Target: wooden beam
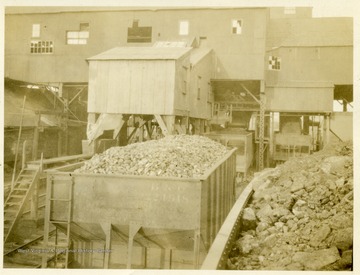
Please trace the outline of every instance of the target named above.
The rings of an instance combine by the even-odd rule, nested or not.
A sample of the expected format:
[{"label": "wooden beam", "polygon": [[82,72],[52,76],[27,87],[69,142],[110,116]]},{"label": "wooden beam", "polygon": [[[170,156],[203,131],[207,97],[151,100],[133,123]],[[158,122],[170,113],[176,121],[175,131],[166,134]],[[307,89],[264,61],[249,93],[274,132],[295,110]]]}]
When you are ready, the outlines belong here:
[{"label": "wooden beam", "polygon": [[258,104],[261,104],[259,99],[252,94],[250,90],[248,90],[244,84],[241,84],[242,88],[255,100]]},{"label": "wooden beam", "polygon": [[168,135],[168,130],[166,125],[161,116],[162,115],[158,115],[156,114],[154,115],[161,129],[163,134],[166,135]]}]

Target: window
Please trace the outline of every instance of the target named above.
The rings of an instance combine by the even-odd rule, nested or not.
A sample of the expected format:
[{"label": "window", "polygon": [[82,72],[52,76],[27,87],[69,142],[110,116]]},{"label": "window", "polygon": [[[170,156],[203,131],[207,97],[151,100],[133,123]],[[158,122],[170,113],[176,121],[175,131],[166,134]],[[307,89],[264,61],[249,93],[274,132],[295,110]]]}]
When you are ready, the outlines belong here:
[{"label": "window", "polygon": [[189,33],[189,21],[188,21],[182,20],[184,21],[180,21],[179,24],[179,35],[188,35]]},{"label": "window", "polygon": [[239,20],[235,19],[233,20],[232,21],[232,34],[241,34],[242,30],[242,20]]},{"label": "window", "polygon": [[188,79],[187,81],[188,77],[188,68],[185,66],[183,66],[182,69],[182,85],[181,90],[182,88],[182,93],[185,94],[187,93]]},{"label": "window", "polygon": [[81,23],[79,27],[80,30],[74,31],[67,31],[66,34],[67,44],[72,45],[83,45],[87,44],[87,41],[89,37],[89,23]]},{"label": "window", "polygon": [[268,66],[269,70],[280,70],[281,58],[279,57],[273,56],[269,56],[269,64]]},{"label": "window", "polygon": [[128,28],[128,35],[127,42],[130,43],[147,43],[151,42],[152,38],[152,27],[139,27],[139,20],[134,20],[131,28]]},{"label": "window", "polygon": [[197,76],[197,99],[200,100],[201,94],[201,76]]},{"label": "window", "polygon": [[33,24],[32,27],[32,36],[33,38],[37,38],[40,37],[40,24]]},{"label": "window", "polygon": [[53,53],[53,41],[42,41],[32,40],[31,43],[30,48],[30,52],[36,54],[34,53],[43,54],[48,54]]},{"label": "window", "polygon": [[296,14],[296,7],[284,7],[284,14]]}]

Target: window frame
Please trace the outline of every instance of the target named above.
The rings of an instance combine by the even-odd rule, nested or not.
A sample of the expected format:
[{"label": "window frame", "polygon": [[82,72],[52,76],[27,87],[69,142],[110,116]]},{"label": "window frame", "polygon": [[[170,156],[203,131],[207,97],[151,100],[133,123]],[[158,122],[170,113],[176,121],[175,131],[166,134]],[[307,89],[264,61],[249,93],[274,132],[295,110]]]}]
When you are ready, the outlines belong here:
[{"label": "window frame", "polygon": [[[183,19],[185,20],[179,20],[179,29],[178,34],[181,36],[188,36],[189,34],[190,24],[189,20]],[[182,33],[182,27],[181,29],[182,23],[187,23],[186,29],[186,33]]]},{"label": "window frame", "polygon": [[[281,71],[281,57],[279,56],[273,55],[269,55],[268,60],[268,69],[270,71]],[[276,58],[276,61],[274,61],[277,62],[278,62],[279,68],[278,68],[273,68],[269,66],[273,66],[273,65],[269,63],[271,61],[273,61],[272,58]],[[276,63],[275,64],[275,67],[276,67]]]},{"label": "window frame", "polygon": [[[90,29],[90,23],[86,22],[81,22],[83,23],[79,23],[79,29],[77,30],[67,30],[65,34],[66,45],[87,45],[90,37],[90,32],[89,27]],[[69,37],[69,33],[77,34],[77,37]],[[88,34],[84,37],[81,37],[80,35],[81,33],[86,34]],[[77,43],[69,43],[70,40],[75,41],[73,42],[77,41]],[[80,41],[84,42],[86,43],[79,43]],[[85,27],[84,29],[84,25],[88,25]]]},{"label": "window frame", "polygon": [[[31,38],[40,38],[41,36],[41,24],[39,23],[33,23],[32,26],[32,34]],[[33,34],[35,33],[34,27],[37,26],[38,26],[38,31],[37,29],[38,34],[37,36]]]},{"label": "window frame", "polygon": [[[31,40],[30,45],[30,54],[53,54],[54,52],[54,42],[51,40]],[[46,52],[46,49],[50,49],[48,50]],[[36,45],[38,46],[35,46]]]},{"label": "window frame", "polygon": [[[234,35],[241,35],[243,32],[243,19],[231,19],[231,34]],[[240,20],[240,33],[234,33],[234,22],[239,22]]]},{"label": "window frame", "polygon": [[182,72],[181,86],[182,94],[186,95],[188,92],[188,72],[189,68],[188,67],[183,65],[181,68]]},{"label": "window frame", "polygon": [[199,75],[197,75],[197,87],[196,85],[197,89],[197,99],[200,100],[201,98],[201,83],[202,77]]}]

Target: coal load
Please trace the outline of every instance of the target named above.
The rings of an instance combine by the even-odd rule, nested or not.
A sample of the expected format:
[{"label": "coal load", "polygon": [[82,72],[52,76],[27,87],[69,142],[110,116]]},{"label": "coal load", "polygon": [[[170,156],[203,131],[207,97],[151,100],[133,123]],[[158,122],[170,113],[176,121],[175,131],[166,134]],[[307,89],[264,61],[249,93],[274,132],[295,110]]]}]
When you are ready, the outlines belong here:
[{"label": "coal load", "polygon": [[228,259],[228,268],[238,270],[352,270],[353,234],[353,164],[352,144],[347,143],[336,143],[328,146],[322,151],[305,157],[292,159],[273,169],[265,170],[257,175],[252,182],[254,193],[251,201],[244,210],[242,217],[242,225],[238,240],[233,244],[232,253]]},{"label": "coal load", "polygon": [[172,135],[159,140],[153,140],[140,143],[136,143],[122,147],[113,147],[100,154],[96,154],[75,172],[82,173],[107,174],[136,175],[170,177],[192,178],[201,176],[227,153],[228,149],[224,146],[203,136],[191,135]]}]

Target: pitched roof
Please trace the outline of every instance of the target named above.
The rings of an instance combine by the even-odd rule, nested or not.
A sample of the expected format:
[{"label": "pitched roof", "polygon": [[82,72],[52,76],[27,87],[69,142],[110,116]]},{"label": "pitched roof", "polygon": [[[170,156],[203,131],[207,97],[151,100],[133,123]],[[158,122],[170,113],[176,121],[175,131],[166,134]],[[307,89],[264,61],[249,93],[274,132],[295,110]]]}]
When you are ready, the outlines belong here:
[{"label": "pitched roof", "polygon": [[194,48],[191,52],[190,58],[190,62],[193,67],[195,65],[206,56],[212,51],[212,49],[206,48]]},{"label": "pitched roof", "polygon": [[267,46],[268,49],[279,47],[289,47],[326,46],[353,46],[353,22],[352,18],[305,18],[303,19],[271,19],[268,27]]},{"label": "pitched roof", "polygon": [[193,48],[189,47],[117,47],[104,52],[99,54],[95,56],[88,58],[89,61],[96,60],[174,60],[178,59],[187,53]]}]

